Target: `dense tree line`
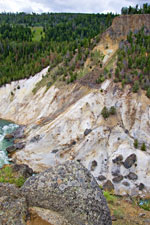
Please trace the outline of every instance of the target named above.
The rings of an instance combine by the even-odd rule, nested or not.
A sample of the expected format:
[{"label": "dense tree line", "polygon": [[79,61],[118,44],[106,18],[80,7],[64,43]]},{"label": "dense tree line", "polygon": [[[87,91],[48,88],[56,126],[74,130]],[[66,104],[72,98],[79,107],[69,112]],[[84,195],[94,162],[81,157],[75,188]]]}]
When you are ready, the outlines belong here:
[{"label": "dense tree line", "polygon": [[105,28],[111,25],[112,20],[114,16],[111,14],[106,15],[102,15],[96,14],[98,15],[90,14],[86,14],[88,15],[82,14],[74,14],[76,15],[72,15],[68,20],[66,16],[65,18],[64,16],[62,20],[56,20],[55,23],[52,19],[50,27],[49,24],[45,26],[45,30],[46,38],[47,40],[52,39],[50,40],[65,41],[76,40],[86,38],[90,39],[97,35],[98,34],[103,32]]},{"label": "dense tree line", "polygon": [[30,28],[29,27],[25,27],[21,25],[15,25],[11,26],[10,24],[4,24],[0,26],[0,39],[3,40],[8,39],[10,41],[31,41],[32,39],[32,33]]},{"label": "dense tree line", "polygon": [[121,14],[126,15],[127,14],[131,15],[129,14],[150,14],[150,5],[147,3],[143,4],[143,7],[138,8],[140,7],[137,5],[135,6],[137,7],[128,6],[130,7],[123,7],[121,10]]},{"label": "dense tree line", "polygon": [[105,14],[91,14],[71,13],[46,13],[38,14],[34,13],[30,14],[22,12],[23,13],[1,13],[0,16],[0,24],[18,24],[30,26],[43,26],[43,27],[48,24],[50,26],[54,26],[62,22],[62,23],[66,23],[69,21],[74,21],[74,23],[83,24],[83,27],[85,22],[83,21],[89,20],[89,22],[94,21],[95,21],[94,27],[98,21],[98,23],[103,22],[105,25],[107,16],[113,18],[115,16],[111,13],[107,15]]},{"label": "dense tree line", "polygon": [[[99,41],[100,35],[107,27],[111,25],[114,15],[110,14],[105,15],[95,14],[74,14],[68,13],[54,14],[33,14],[19,13],[15,14],[7,13],[2,13],[0,16],[0,86],[6,83],[33,75],[49,64],[52,68],[61,63],[64,68],[59,68],[57,72],[54,76],[54,80],[60,75],[64,75],[64,80],[71,82],[76,79],[76,68],[81,68],[90,51],[95,45]],[[44,35],[41,35],[41,40],[37,41],[33,41],[33,37],[32,26],[42,26]]]}]

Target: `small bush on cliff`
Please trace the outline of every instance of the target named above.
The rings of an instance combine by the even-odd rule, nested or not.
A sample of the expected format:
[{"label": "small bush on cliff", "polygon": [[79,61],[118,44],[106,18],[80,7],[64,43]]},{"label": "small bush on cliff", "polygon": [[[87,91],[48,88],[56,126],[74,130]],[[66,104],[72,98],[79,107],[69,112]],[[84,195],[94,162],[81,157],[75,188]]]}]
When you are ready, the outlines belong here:
[{"label": "small bush on cliff", "polygon": [[109,111],[106,106],[102,109],[101,115],[102,113],[103,118],[106,118],[104,119],[108,118],[110,114],[109,115]]},{"label": "small bush on cliff", "polygon": [[136,80],[133,86],[133,92],[136,93],[138,92],[139,88],[139,82],[137,81]]},{"label": "small bush on cliff", "polygon": [[141,147],[142,152],[143,151],[146,151],[146,146],[144,142]]},{"label": "small bush on cliff", "polygon": [[115,115],[116,113],[116,108],[113,106],[112,106],[109,111],[110,116],[111,115]]},{"label": "small bush on cliff", "polygon": [[3,183],[7,183],[14,184],[18,187],[20,187],[24,184],[25,180],[26,179],[22,176],[21,176],[17,178],[16,179],[15,174],[13,174],[12,168],[8,166],[5,167],[0,170],[0,182]]},{"label": "small bush on cliff", "polygon": [[146,94],[147,97],[150,98],[150,88],[148,88]]},{"label": "small bush on cliff", "polygon": [[102,111],[101,113],[104,119],[108,118],[110,115],[115,115],[116,113],[116,108],[113,106],[109,109],[105,106]]},{"label": "small bush on cliff", "polygon": [[136,138],[134,141],[134,147],[137,148],[138,148],[138,140]]}]

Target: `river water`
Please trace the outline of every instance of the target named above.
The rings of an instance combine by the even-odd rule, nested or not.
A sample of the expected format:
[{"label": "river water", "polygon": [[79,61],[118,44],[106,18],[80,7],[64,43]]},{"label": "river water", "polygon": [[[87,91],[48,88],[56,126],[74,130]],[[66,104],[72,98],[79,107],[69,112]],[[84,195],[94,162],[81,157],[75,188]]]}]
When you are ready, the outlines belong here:
[{"label": "river water", "polygon": [[6,121],[4,120],[0,120],[0,169],[4,164],[8,164],[9,162],[8,156],[7,155],[6,148],[11,145],[12,145],[13,140],[9,141],[5,139],[4,140],[5,135],[10,133],[14,131],[18,126],[19,125],[14,124],[11,122]]}]

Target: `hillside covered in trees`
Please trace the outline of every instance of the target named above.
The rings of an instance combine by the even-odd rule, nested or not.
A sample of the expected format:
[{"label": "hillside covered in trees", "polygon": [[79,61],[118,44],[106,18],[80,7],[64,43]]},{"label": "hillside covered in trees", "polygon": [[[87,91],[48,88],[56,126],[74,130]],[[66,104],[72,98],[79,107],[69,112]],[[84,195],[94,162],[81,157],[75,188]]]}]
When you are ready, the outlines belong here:
[{"label": "hillside covered in trees", "polygon": [[[133,87],[133,91],[136,92],[140,87],[147,91],[147,95],[150,96],[150,81],[149,77],[150,65],[149,53],[150,41],[150,35],[148,29],[143,27],[143,29],[138,32],[130,32],[128,35],[127,40],[120,43],[120,47],[117,53],[117,59],[116,66],[112,68],[105,67],[102,62],[104,58],[104,54],[96,50],[92,51],[100,40],[101,36],[108,27],[110,27],[115,16],[111,13],[105,14],[56,13],[31,14],[20,13],[0,13],[0,86],[1,86],[12,81],[32,76],[48,65],[50,65],[49,72],[42,81],[48,88],[58,79],[67,83],[71,83],[77,79],[89,74],[90,73],[93,78],[93,69],[95,66],[98,68],[96,76],[98,76],[96,83],[101,83],[107,78],[113,78],[115,82],[121,82],[123,88],[125,84],[131,84]],[[124,14],[139,14],[150,13],[150,6],[147,4],[143,4],[143,8],[136,5],[136,7],[123,7],[121,12]],[[87,71],[84,66],[84,65],[88,57],[90,59],[89,70]],[[105,51],[107,51],[108,46],[104,46],[106,47]]]},{"label": "hillside covered in trees", "polygon": [[111,25],[114,15],[112,14],[82,14],[60,13],[36,14],[16,13],[18,14],[8,13],[2,13],[0,16],[0,86],[6,83],[16,80],[28,77],[35,74],[48,65],[52,68],[61,63],[65,64],[65,70],[64,72],[61,66],[54,76],[54,80],[56,79],[56,75],[64,74],[68,76],[67,81],[74,80],[76,76],[73,72],[75,71],[75,67],[82,67],[83,63],[89,54],[89,50],[93,48],[97,41],[99,41],[100,35]]},{"label": "hillside covered in trees", "polygon": [[133,86],[133,92],[137,92],[138,91],[140,87],[145,90],[147,91],[147,96],[150,97],[150,35],[149,31],[145,28],[143,27],[140,31],[135,34],[134,35],[131,31],[127,37],[127,41],[122,42],[118,55],[117,67],[115,71],[115,82],[122,82],[122,86],[123,88],[125,84],[132,84]]}]

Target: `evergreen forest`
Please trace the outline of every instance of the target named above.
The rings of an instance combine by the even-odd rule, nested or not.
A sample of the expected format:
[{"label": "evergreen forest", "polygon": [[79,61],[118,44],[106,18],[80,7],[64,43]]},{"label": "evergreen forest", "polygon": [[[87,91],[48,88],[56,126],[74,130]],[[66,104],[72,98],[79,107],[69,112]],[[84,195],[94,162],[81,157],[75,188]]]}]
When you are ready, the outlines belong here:
[{"label": "evergreen forest", "polygon": [[38,72],[43,68],[49,65],[51,69],[57,65],[65,65],[65,71],[63,71],[63,67],[59,68],[56,74],[54,75],[53,80],[55,80],[57,75],[62,74],[68,75],[67,82],[73,81],[77,77],[74,72],[76,67],[81,68],[90,51],[100,39],[100,35],[111,25],[112,21],[115,16],[112,14],[84,14],[62,13],[45,13],[41,14],[11,13],[1,13],[0,16],[0,86],[10,82],[31,76]]}]

